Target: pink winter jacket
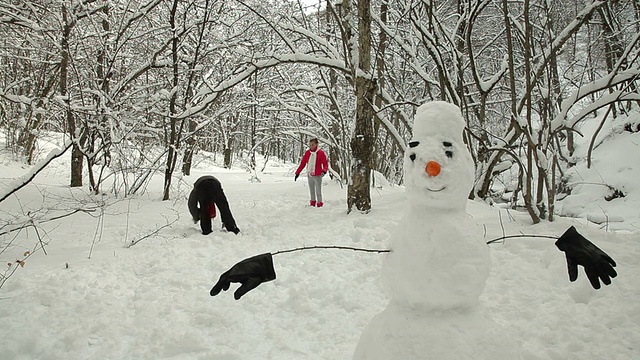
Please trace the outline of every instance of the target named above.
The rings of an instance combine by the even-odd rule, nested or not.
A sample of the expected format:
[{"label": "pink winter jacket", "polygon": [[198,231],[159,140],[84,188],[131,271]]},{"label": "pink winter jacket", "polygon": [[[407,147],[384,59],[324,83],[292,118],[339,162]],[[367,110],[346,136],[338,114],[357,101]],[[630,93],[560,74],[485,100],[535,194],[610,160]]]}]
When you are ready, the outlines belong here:
[{"label": "pink winter jacket", "polygon": [[318,148],[315,152],[315,166],[314,166],[308,162],[312,159],[313,152],[311,150],[307,150],[303,156],[301,163],[296,172],[297,176],[301,173],[305,166],[309,165],[313,168],[308,171],[309,175],[314,176],[319,176],[323,173],[328,171],[328,162],[327,157],[324,151]]}]

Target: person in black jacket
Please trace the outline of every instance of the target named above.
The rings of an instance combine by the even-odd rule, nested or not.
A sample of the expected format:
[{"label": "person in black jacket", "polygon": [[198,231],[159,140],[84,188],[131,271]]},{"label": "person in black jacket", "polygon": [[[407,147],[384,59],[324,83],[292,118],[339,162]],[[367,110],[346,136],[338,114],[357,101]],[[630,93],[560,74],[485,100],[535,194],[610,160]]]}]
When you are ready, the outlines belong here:
[{"label": "person in black jacket", "polygon": [[237,226],[230,210],[228,202],[221,185],[220,181],[212,176],[209,175],[200,177],[194,184],[194,187],[190,194],[188,201],[188,207],[193,219],[194,223],[200,222],[203,236],[212,233],[212,224],[211,219],[215,217],[215,206],[219,209],[222,222],[226,230],[237,235],[240,231]]}]

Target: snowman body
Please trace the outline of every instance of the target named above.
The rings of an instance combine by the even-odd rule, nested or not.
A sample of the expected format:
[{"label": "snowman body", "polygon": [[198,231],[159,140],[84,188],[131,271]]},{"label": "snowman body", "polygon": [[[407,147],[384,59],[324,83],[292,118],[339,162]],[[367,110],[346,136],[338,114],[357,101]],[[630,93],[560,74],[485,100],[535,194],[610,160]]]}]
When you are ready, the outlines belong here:
[{"label": "snowman body", "polygon": [[490,269],[490,260],[487,246],[481,242],[476,235],[479,231],[466,213],[444,211],[446,212],[432,214],[411,212],[402,219],[391,243],[392,252],[386,256],[382,269],[382,281],[392,304],[408,308],[430,311],[471,308],[478,304],[479,297],[483,292]]},{"label": "snowman body", "polygon": [[462,139],[462,134],[465,124],[458,107],[444,102],[429,102],[418,108],[414,124],[413,137],[405,154],[404,165],[406,191],[409,205],[405,214],[391,240],[391,251],[383,261],[382,280],[390,300],[386,308],[372,319],[363,331],[354,355],[355,360],[456,360],[460,359],[493,360],[516,360],[520,358],[515,344],[504,338],[498,326],[487,314],[479,303],[490,269],[488,247],[481,241],[479,229],[466,212],[467,197],[473,184],[474,170],[470,155]]}]

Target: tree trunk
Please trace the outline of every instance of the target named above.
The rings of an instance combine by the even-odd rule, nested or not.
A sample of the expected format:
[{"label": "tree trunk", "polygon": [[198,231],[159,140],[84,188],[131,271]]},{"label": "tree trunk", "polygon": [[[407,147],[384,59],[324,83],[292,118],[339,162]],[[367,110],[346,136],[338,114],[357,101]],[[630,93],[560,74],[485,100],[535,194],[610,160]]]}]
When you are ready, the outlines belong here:
[{"label": "tree trunk", "polygon": [[337,99],[337,75],[334,69],[329,69],[329,77],[330,87],[329,91],[332,92],[331,99],[329,106],[329,112],[331,115],[331,122],[330,129],[334,142],[329,149],[329,158],[330,166],[334,171],[338,171],[343,178],[345,174],[342,174],[342,168],[340,165],[341,158],[340,143],[341,133],[339,124],[340,114],[335,100]]},{"label": "tree trunk", "polygon": [[231,168],[232,158],[232,149],[229,147],[224,150],[224,168],[230,169]]},{"label": "tree trunk", "polygon": [[98,77],[101,81],[101,90],[103,103],[100,110],[101,115],[99,121],[99,130],[103,147],[102,154],[105,164],[109,164],[111,160],[111,155],[110,148],[112,140],[111,137],[111,128],[108,117],[105,113],[106,108],[109,104],[110,83],[111,73],[108,66],[106,55],[108,54],[109,46],[110,20],[110,11],[108,3],[106,3],[102,11],[104,15],[102,22],[104,48],[100,52],[98,56]]},{"label": "tree trunk", "polygon": [[[185,108],[187,107],[188,103],[193,96],[193,86],[196,72],[195,69],[199,62],[200,54],[204,39],[206,26],[209,18],[210,0],[206,0],[204,6],[204,11],[202,24],[199,30],[198,39],[194,53],[192,62],[189,69],[187,85],[185,93],[184,104]],[[189,120],[188,127],[188,132],[190,136],[186,141],[186,147],[183,159],[182,171],[184,175],[190,175],[194,153],[196,148],[196,137],[194,133],[197,127],[197,122],[193,120]]]},{"label": "tree trunk", "polygon": [[188,131],[191,135],[186,141],[186,146],[185,151],[183,157],[182,172],[185,176],[189,176],[192,166],[193,156],[195,151],[196,139],[194,133],[197,127],[197,122],[193,120],[189,120]]},{"label": "tree trunk", "polygon": [[61,41],[60,80],[60,96],[64,99],[66,106],[66,120],[67,130],[73,143],[71,157],[71,172],[70,187],[79,187],[83,185],[82,179],[83,161],[83,153],[81,149],[81,135],[79,129],[77,128],[75,118],[71,108],[71,100],[68,91],[68,73],[70,64],[69,43],[70,34],[74,24],[69,22],[69,18],[66,6],[62,5],[63,27],[63,31]]},{"label": "tree trunk", "polygon": [[[329,149],[329,164],[330,168],[339,173],[342,178],[344,178],[346,174],[343,173],[341,164],[341,153],[340,149],[341,143],[339,139],[341,138],[341,134],[339,121],[341,118],[337,102],[338,95],[337,92],[337,74],[335,70],[331,68],[328,69],[329,79],[329,87],[328,91],[330,92],[329,112],[331,116],[330,132],[334,140]],[[332,23],[331,8],[331,0],[326,0],[326,5],[327,11],[325,12],[326,30],[326,38],[327,42],[333,41],[336,26]]]},{"label": "tree trunk", "polygon": [[257,95],[258,91],[257,86],[257,71],[254,75],[254,86],[253,91],[254,99],[252,107],[252,117],[250,135],[251,136],[250,143],[251,147],[250,162],[250,167],[252,171],[256,171],[256,136],[257,114],[257,100],[258,102]]},{"label": "tree trunk", "polygon": [[[373,146],[375,142],[373,131],[373,120],[374,114],[372,106],[375,98],[375,85],[371,78],[371,27],[370,0],[360,0],[358,4],[358,55],[358,62],[355,77],[356,103],[356,117],[354,134],[351,141],[352,158],[351,174],[352,178],[348,188],[347,202],[348,206],[348,212],[352,212],[353,206],[361,212],[368,213],[371,208],[370,185],[371,167],[373,151]],[[342,3],[348,4],[349,0]]]},{"label": "tree trunk", "polygon": [[[379,34],[378,49],[376,53],[376,57],[375,76],[378,81],[377,86],[378,90],[384,87],[384,81],[383,74],[385,66],[385,56],[387,45],[387,36],[386,32],[382,31]],[[382,170],[379,159],[386,159],[388,154],[385,153],[387,149],[384,143],[375,140],[374,147],[373,160],[371,165],[373,169],[382,172]],[[380,139],[379,132],[381,124],[380,114],[374,113],[374,139]],[[383,1],[380,6],[380,19],[382,23],[387,24],[388,6],[387,2]],[[378,109],[382,108],[383,98],[377,90],[375,98],[375,108]]]},{"label": "tree trunk", "polygon": [[170,15],[170,24],[172,31],[172,93],[169,105],[170,129],[169,135],[167,160],[165,170],[164,187],[163,200],[168,200],[170,197],[170,189],[173,171],[175,167],[177,152],[177,120],[175,116],[177,112],[177,103],[179,74],[178,69],[178,46],[179,40],[177,36],[176,21],[177,6],[179,0],[174,0]]},{"label": "tree trunk", "polygon": [[[529,21],[530,7],[530,0],[524,0],[524,19],[525,33],[524,46],[525,76],[525,91],[529,95],[526,100],[526,114],[527,128],[523,131],[528,140],[526,143],[527,149],[527,171],[528,175],[526,179],[525,193],[523,197],[526,208],[534,224],[539,223],[540,219],[539,214],[535,212],[533,201],[533,184],[534,180],[533,171],[533,164],[537,158],[536,149],[532,139],[532,94],[532,90],[533,85],[531,81],[532,74],[531,67],[531,60],[532,56],[531,45],[532,42],[531,25]],[[535,166],[538,166],[537,161]]]},{"label": "tree trunk", "polygon": [[232,164],[232,153],[233,137],[229,136],[226,145],[225,143],[224,156],[224,168],[230,169]]},{"label": "tree trunk", "polygon": [[[106,3],[102,10],[103,15],[101,23],[103,32],[103,48],[99,50],[96,59],[96,75],[98,82],[98,86],[99,94],[95,95],[97,124],[89,123],[85,126],[85,130],[88,135],[88,144],[89,150],[86,155],[88,173],[91,188],[94,194],[99,194],[103,170],[111,161],[111,154],[110,150],[111,142],[111,128],[106,110],[109,102],[110,80],[109,68],[107,62],[107,57],[109,42],[110,23],[109,22],[109,7]],[[102,168],[96,179],[93,166],[99,162],[97,160],[100,155],[102,158]]]}]

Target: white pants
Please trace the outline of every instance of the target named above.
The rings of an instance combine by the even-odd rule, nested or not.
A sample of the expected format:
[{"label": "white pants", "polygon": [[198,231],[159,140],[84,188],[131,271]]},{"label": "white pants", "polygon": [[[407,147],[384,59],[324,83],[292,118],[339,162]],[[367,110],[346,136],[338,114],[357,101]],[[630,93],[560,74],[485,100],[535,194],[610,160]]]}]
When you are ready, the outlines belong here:
[{"label": "white pants", "polygon": [[322,181],[323,177],[321,176],[314,176],[308,175],[308,181],[309,185],[310,197],[311,201],[323,202],[322,193]]}]

